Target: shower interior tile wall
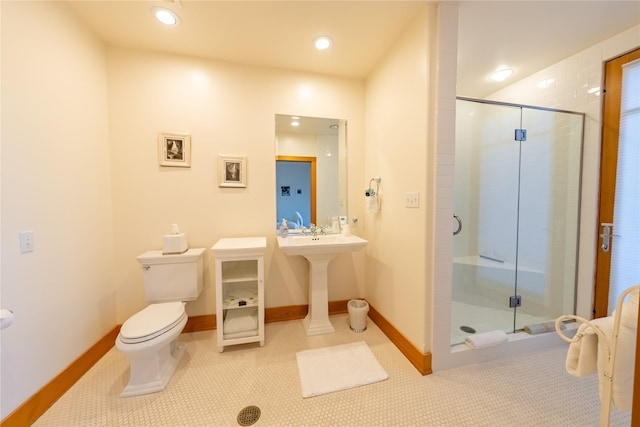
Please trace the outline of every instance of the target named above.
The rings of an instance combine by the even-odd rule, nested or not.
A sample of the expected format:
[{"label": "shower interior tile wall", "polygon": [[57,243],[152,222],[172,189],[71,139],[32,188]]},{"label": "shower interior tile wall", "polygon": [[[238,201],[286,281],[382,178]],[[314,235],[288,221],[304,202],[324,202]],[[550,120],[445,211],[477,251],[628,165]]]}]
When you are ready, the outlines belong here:
[{"label": "shower interior tile wall", "polygon": [[[602,81],[603,62],[626,52],[640,45],[640,26],[635,26],[626,31],[608,39],[521,80],[510,86],[487,97],[491,100],[540,106],[586,113],[583,146],[583,159],[581,204],[579,241],[580,245],[578,267],[577,315],[588,317],[591,311],[593,267],[596,233],[598,189],[600,121],[601,98],[599,92],[588,93],[593,89],[599,88]],[[543,89],[536,86],[538,82],[551,78],[556,79],[552,85]]]}]

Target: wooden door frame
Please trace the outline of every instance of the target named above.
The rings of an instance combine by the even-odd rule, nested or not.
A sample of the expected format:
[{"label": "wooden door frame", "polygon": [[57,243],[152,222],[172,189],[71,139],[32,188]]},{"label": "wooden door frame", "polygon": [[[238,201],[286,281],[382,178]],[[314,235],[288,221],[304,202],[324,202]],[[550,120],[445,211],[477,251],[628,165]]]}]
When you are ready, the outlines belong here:
[{"label": "wooden door frame", "polygon": [[317,188],[316,179],[316,157],[292,156],[284,156],[278,155],[276,157],[276,161],[280,161],[303,162],[310,163],[310,217],[311,223],[316,224],[316,186]]},{"label": "wooden door frame", "polygon": [[[613,223],[613,215],[615,191],[608,191],[609,187],[615,189],[615,179],[617,167],[617,160],[620,116],[620,102],[622,90],[621,65],[636,59],[640,58],[640,48],[605,62],[604,71],[604,86],[602,90],[603,101],[602,111],[600,170],[599,197],[597,228],[597,236],[601,235],[601,223]],[[594,278],[594,301],[593,312],[594,318],[605,317],[608,313],[608,303],[611,251],[605,253],[600,250],[601,241],[598,237],[596,248],[597,257]],[[613,235],[617,231],[613,230]]]},{"label": "wooden door frame", "polygon": [[[597,236],[601,235],[601,223],[613,223],[613,212],[615,196],[615,191],[603,191],[603,189],[615,188],[615,179],[617,168],[617,160],[620,114],[620,105],[622,90],[621,65],[640,58],[640,48],[635,49],[605,63],[604,74],[601,139],[599,203],[598,208]],[[600,248],[601,240],[598,238],[596,248],[596,269],[594,277],[594,303],[593,310],[594,318],[607,316],[608,310],[609,281],[611,252],[603,253]],[[640,426],[640,396],[640,315],[638,317],[636,351],[631,421],[631,426]],[[610,147],[607,151],[604,147]],[[612,79],[614,75],[618,76]]]}]

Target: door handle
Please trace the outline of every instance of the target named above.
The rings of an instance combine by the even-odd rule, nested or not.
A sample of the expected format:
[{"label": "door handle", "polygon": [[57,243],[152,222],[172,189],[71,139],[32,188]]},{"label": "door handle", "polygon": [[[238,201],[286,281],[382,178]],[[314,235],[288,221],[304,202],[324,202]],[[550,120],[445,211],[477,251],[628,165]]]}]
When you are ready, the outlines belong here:
[{"label": "door handle", "polygon": [[618,235],[612,234],[613,223],[601,223],[602,231],[600,235],[602,240],[601,247],[602,252],[609,252],[611,245],[612,237],[619,237]]}]

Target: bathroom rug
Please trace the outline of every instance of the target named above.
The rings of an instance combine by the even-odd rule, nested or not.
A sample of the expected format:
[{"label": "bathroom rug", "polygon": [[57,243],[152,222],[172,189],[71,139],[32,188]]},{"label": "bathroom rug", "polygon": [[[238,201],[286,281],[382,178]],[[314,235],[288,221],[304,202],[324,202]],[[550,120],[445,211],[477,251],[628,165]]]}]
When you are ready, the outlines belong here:
[{"label": "bathroom rug", "polygon": [[311,397],[348,389],[386,380],[389,376],[379,363],[365,341],[303,351],[296,353],[303,398]]}]

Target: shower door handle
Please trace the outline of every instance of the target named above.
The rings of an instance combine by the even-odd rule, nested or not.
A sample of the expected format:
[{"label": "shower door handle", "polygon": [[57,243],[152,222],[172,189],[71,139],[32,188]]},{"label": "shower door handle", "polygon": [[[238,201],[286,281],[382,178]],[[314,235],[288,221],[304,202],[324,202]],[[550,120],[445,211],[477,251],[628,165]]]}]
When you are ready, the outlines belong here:
[{"label": "shower door handle", "polygon": [[460,233],[462,229],[462,222],[459,216],[453,214],[453,218],[457,221],[457,228],[453,233],[454,236]]}]

